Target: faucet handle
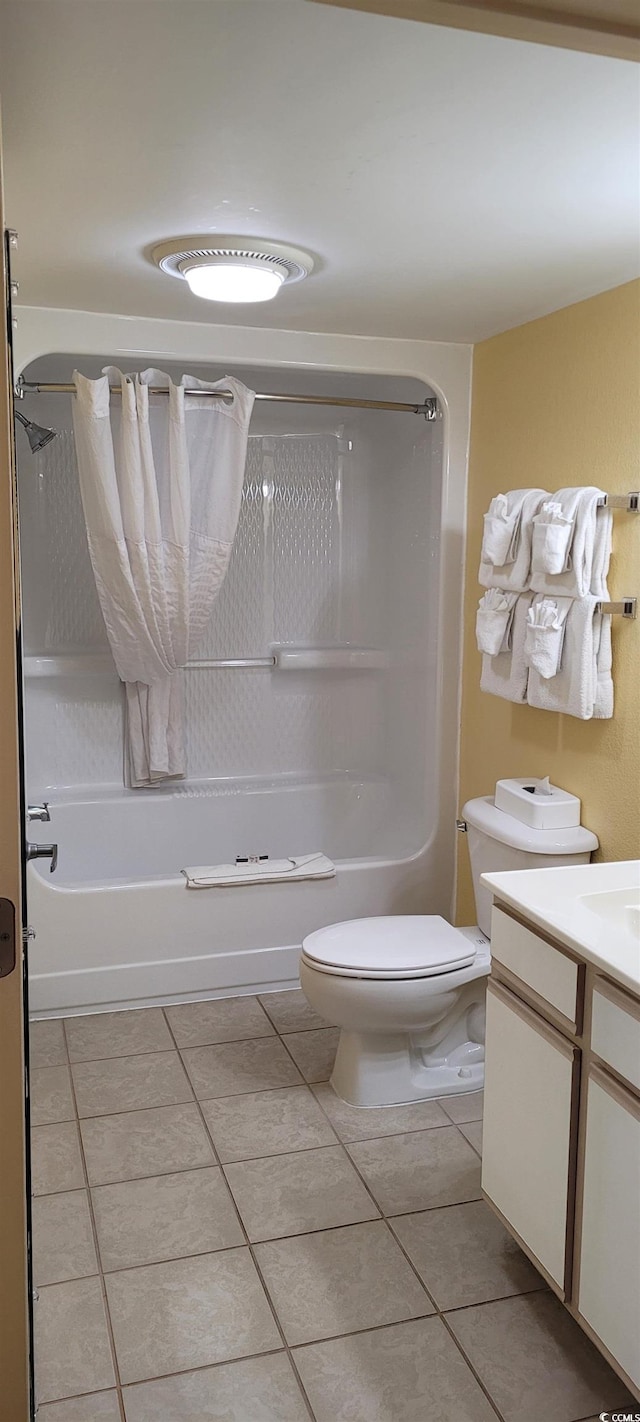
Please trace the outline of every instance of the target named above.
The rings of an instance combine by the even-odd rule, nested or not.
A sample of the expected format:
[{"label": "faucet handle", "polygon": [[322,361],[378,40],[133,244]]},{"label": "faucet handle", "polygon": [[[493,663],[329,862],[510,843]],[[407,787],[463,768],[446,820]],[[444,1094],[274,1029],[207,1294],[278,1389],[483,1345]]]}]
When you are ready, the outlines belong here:
[{"label": "faucet handle", "polygon": [[29,805],[27,808],[27,817],[29,822],[39,821],[42,822],[50,822],[49,803],[44,801],[42,805]]},{"label": "faucet handle", "polygon": [[50,858],[50,872],[53,873],[57,867],[58,857],[58,844],[44,844],[26,843],[26,859],[29,861],[33,859]]}]

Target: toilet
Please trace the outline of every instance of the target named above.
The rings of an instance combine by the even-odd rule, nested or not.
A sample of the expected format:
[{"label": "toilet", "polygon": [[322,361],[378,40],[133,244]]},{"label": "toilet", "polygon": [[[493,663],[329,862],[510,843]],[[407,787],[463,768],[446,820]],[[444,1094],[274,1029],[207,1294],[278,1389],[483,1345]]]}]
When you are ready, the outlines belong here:
[{"label": "toilet", "polygon": [[300,965],[300,982],[310,1004],[329,1022],[342,1028],[331,1083],[339,1098],[357,1107],[380,1107],[479,1090],[484,1082],[485,987],[490,968],[491,891],[479,882],[484,872],[587,863],[599,843],[595,834],[580,825],[561,829],[535,829],[495,806],[493,796],[470,800],[464,807],[478,927],[455,928],[442,917],[429,915],[364,918],[331,925],[313,932],[304,939]]}]

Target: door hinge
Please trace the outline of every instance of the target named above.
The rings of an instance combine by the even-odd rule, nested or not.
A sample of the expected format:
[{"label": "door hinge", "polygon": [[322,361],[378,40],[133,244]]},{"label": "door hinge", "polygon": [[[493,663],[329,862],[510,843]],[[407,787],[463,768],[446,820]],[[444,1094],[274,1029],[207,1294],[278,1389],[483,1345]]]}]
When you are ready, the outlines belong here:
[{"label": "door hinge", "polygon": [[0,978],[8,976],[14,969],[16,965],[16,936],[15,932],[16,918],[15,906],[12,901],[6,898],[0,898]]}]

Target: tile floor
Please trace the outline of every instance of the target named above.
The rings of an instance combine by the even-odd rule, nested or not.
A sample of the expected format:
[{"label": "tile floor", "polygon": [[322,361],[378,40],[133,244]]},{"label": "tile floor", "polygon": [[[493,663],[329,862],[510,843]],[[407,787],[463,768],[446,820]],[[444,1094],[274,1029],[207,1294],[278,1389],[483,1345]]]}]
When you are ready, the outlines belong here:
[{"label": "tile floor", "polygon": [[480,1198],[481,1095],[381,1110],[359,1111],[338,1101],[328,1083],[338,1033],[314,1014],[300,991],[32,1023],[34,1247],[38,1422],[348,1422],[580,1422],[631,1403],[615,1377]]}]

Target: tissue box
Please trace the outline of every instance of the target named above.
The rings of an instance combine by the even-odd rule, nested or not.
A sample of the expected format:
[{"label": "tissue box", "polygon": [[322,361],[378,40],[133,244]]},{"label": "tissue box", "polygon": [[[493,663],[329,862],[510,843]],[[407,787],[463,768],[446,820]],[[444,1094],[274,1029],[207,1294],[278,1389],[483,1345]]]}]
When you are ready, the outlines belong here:
[{"label": "tissue box", "polygon": [[544,780],[533,777],[527,779],[508,779],[497,782],[495,793],[495,806],[530,827],[539,830],[571,828],[580,825],[581,803],[579,798]]}]

